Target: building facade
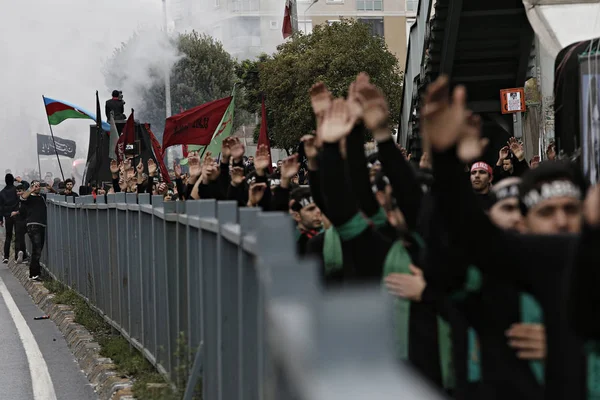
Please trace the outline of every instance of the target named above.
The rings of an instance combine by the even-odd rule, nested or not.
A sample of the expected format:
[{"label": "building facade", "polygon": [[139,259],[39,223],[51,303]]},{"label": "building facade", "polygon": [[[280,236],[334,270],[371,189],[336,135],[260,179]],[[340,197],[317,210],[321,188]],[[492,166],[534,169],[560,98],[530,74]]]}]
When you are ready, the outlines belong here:
[{"label": "building facade", "polygon": [[[285,0],[168,0],[170,18],[173,22],[174,30],[181,32],[193,29],[209,34],[222,42],[226,50],[239,59],[253,58],[264,52],[271,53],[275,51],[277,46],[283,42],[282,27]],[[299,30],[309,34],[315,25],[326,23],[332,23],[343,18],[353,18],[370,25],[373,33],[384,37],[390,50],[399,59],[402,70],[405,63],[409,29],[415,18],[419,0],[319,0],[315,3],[311,0],[296,0],[296,10]]]},{"label": "building facade", "polygon": [[343,18],[349,18],[356,19],[370,26],[373,33],[384,37],[389,49],[398,59],[403,70],[404,68],[410,27],[415,20],[419,0],[318,0],[315,4],[310,0],[298,0],[297,7],[298,29],[309,34],[314,26],[327,23],[331,24]]}]

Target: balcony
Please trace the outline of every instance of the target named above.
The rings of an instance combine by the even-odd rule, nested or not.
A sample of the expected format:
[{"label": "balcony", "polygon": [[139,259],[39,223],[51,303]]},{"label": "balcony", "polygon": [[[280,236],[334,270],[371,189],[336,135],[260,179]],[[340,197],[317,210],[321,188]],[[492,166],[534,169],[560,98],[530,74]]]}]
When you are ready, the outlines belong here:
[{"label": "balcony", "polygon": [[239,13],[246,12],[256,12],[260,11],[260,0],[234,0],[229,2],[228,9],[231,12]]}]

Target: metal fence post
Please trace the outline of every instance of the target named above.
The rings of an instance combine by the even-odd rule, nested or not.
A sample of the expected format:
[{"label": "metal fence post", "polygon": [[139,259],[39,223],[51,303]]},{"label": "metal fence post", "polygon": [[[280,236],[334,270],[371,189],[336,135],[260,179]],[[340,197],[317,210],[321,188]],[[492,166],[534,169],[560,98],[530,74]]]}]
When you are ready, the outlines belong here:
[{"label": "metal fence post", "polygon": [[217,213],[220,229],[217,241],[217,310],[218,320],[217,331],[219,355],[219,373],[220,399],[237,399],[239,395],[238,390],[240,377],[238,373],[239,362],[238,358],[239,352],[237,335],[238,331],[238,281],[239,283],[237,249],[241,241],[241,232],[237,224],[237,201],[220,201],[217,205]]},{"label": "metal fence post", "polygon": [[110,250],[109,217],[108,206],[104,196],[97,196],[96,201],[96,215],[97,221],[95,242],[98,249],[97,271],[98,283],[97,293],[98,295],[98,304],[106,315],[109,313],[111,300],[110,293]]},{"label": "metal fence post", "polygon": [[137,203],[137,193],[126,193],[126,200],[127,205],[126,214],[128,243],[127,252],[127,266],[126,270],[127,282],[126,294],[127,302],[127,331],[130,337],[138,341],[140,340],[140,329],[141,303],[136,295],[139,291],[140,279],[140,265],[139,250],[140,246],[139,223],[139,206]]},{"label": "metal fence post", "polygon": [[255,208],[239,208],[239,223],[241,232],[241,240],[238,250],[238,270],[239,278],[237,292],[239,293],[238,302],[239,316],[238,335],[240,354],[238,373],[240,377],[238,383],[240,396],[240,400],[261,400],[261,378],[258,348],[259,348],[259,309],[259,286],[257,273],[254,263],[255,256],[246,249],[245,244],[249,234],[257,229],[257,224],[259,209]]},{"label": "metal fence post", "polygon": [[[135,250],[139,257],[139,265],[140,269],[139,276],[139,293],[135,295],[138,296],[140,304],[140,342],[150,356],[148,330],[147,326],[148,322],[150,300],[146,294],[148,292],[147,288],[153,285],[148,272],[152,261],[148,255],[149,251],[152,246],[152,231],[151,220],[147,213],[148,208],[151,210],[149,194],[138,194],[139,212],[139,218],[137,222],[140,235],[139,242],[139,248]],[[156,358],[156,354],[152,354],[152,358]]]},{"label": "metal fence post", "polygon": [[203,398],[218,400],[219,392],[219,380],[218,357],[220,352],[217,346],[218,341],[217,334],[218,317],[217,312],[217,277],[216,273],[217,265],[217,242],[218,222],[216,218],[216,200],[200,200],[200,218],[199,225],[200,231],[198,247],[200,267],[202,294],[202,302],[201,307],[203,332],[202,337],[203,373]]},{"label": "metal fence post", "polygon": [[164,255],[164,238],[163,221],[158,218],[158,213],[162,208],[164,196],[154,195],[151,198],[153,212],[152,217],[152,258],[150,274],[151,274],[153,307],[152,313],[153,329],[153,337],[154,341],[152,350],[156,356],[156,363],[164,367],[164,348],[161,349],[161,341],[158,326],[164,322],[159,319],[159,299],[161,299],[158,280],[159,278],[157,264],[163,263]]},{"label": "metal fence post", "polygon": [[116,200],[116,194],[107,194],[108,214],[108,222],[109,254],[110,263],[109,268],[108,287],[110,309],[109,318],[114,321],[118,321],[120,317],[119,288],[119,283],[118,260],[119,256],[118,249],[118,234]]},{"label": "metal fence post", "polygon": [[127,254],[129,247],[128,229],[126,215],[126,193],[120,192],[115,194],[116,208],[116,221],[115,228],[117,239],[117,272],[116,276],[117,292],[112,294],[118,297],[118,318],[115,320],[122,329],[127,326],[128,317],[127,313],[126,286],[128,286],[127,277]]}]

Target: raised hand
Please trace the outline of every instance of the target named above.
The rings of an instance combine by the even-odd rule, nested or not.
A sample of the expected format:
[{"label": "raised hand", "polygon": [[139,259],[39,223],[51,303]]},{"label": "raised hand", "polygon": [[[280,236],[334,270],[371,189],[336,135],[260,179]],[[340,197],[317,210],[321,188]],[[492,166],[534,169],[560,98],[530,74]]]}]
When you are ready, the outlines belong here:
[{"label": "raised hand", "polygon": [[336,143],[349,134],[353,126],[353,121],[351,117],[345,100],[339,98],[334,100],[331,107],[324,115],[320,132],[322,140],[329,143]]},{"label": "raised hand", "polygon": [[295,154],[283,160],[281,167],[281,179],[290,179],[294,177],[298,172],[300,167],[300,163],[298,161],[298,156],[299,155]]},{"label": "raised hand", "polygon": [[144,167],[142,159],[140,157],[140,160],[136,168],[138,174],[140,175],[144,173]]},{"label": "raised hand", "polygon": [[555,160],[556,158],[556,146],[554,142],[551,142],[548,146],[546,152],[546,153],[548,160]]},{"label": "raised hand", "polygon": [[[508,146],[504,146],[504,147],[500,149],[499,153],[499,157],[498,162],[501,163],[504,159],[508,158],[510,149],[509,148]],[[501,165],[500,163],[499,165]]]},{"label": "raised hand", "polygon": [[267,184],[263,182],[259,183],[255,182],[250,184],[249,191],[249,195],[248,206],[253,207],[257,205],[262,199],[267,188]]},{"label": "raised hand", "polygon": [[427,88],[421,111],[421,127],[424,135],[427,139],[434,150],[440,152],[446,151],[458,143],[462,135],[467,116],[466,101],[466,92],[464,86],[458,86],[454,89],[451,104],[449,96],[449,81],[447,76],[441,76],[432,83]]},{"label": "raised hand", "polygon": [[333,97],[323,82],[318,82],[313,85],[309,91],[312,106],[314,114],[317,116],[318,121],[330,107],[332,103]]},{"label": "raised hand", "polygon": [[422,169],[431,169],[431,163],[429,158],[429,154],[426,152],[424,152],[421,157],[419,163],[419,168]]},{"label": "raised hand", "polygon": [[271,160],[270,156],[269,151],[266,145],[260,145],[257,149],[255,156],[254,163],[255,168],[258,173],[263,171],[269,167]]},{"label": "raised hand", "polygon": [[222,159],[222,163],[223,161],[226,165],[228,163],[231,156],[232,149],[232,145],[236,142],[235,141],[233,137],[226,137],[222,142],[221,153]]},{"label": "raised hand", "polygon": [[365,74],[361,74],[357,79],[356,86],[356,90],[363,105],[363,120],[367,128],[373,131],[384,129],[389,132],[388,122],[389,118],[389,108],[383,92],[369,82],[368,76]]},{"label": "raised hand", "polygon": [[126,192],[128,186],[127,182],[124,178],[120,178],[119,182],[119,186],[121,190],[121,192]]},{"label": "raised hand", "polygon": [[517,138],[511,137],[513,138],[510,138],[508,143],[512,152],[519,161],[521,161],[524,159],[525,155],[524,151],[523,144],[515,139]]},{"label": "raised hand", "polygon": [[119,173],[119,166],[116,160],[111,160],[110,164],[110,168],[111,174],[115,175]]},{"label": "raised hand", "polygon": [[235,187],[236,187],[243,183],[245,178],[244,171],[245,170],[241,167],[235,167],[231,169],[231,185]]},{"label": "raised hand", "polygon": [[479,115],[468,112],[466,120],[462,128],[462,136],[459,141],[457,151],[458,158],[465,163],[469,163],[478,159],[483,155],[485,149],[488,144],[489,140],[485,138],[481,138],[481,118]]},{"label": "raised hand", "polygon": [[235,162],[239,163],[242,159],[244,155],[245,151],[245,149],[244,145],[240,142],[239,138],[235,137],[237,138],[231,138],[233,139],[231,147],[231,156],[233,157],[234,161]]},{"label": "raised hand", "polygon": [[126,170],[126,174],[125,175],[126,179],[132,179],[135,175],[135,169],[132,167],[130,167],[130,168]]},{"label": "raised hand", "polygon": [[180,164],[176,162],[174,162],[173,167],[176,179],[180,179],[182,174],[182,169]]},{"label": "raised hand", "polygon": [[202,171],[200,163],[200,159],[197,152],[193,152],[188,155],[188,163],[190,176],[196,178],[200,176]]},{"label": "raised hand", "polygon": [[301,138],[301,142],[304,143],[304,149],[306,157],[310,160],[310,159],[314,159],[316,158],[318,154],[318,150],[316,144],[316,137],[312,135],[305,135]]},{"label": "raised hand", "polygon": [[147,164],[149,175],[150,176],[155,176],[157,172],[157,166],[153,159],[151,158],[149,159],[148,160]]}]

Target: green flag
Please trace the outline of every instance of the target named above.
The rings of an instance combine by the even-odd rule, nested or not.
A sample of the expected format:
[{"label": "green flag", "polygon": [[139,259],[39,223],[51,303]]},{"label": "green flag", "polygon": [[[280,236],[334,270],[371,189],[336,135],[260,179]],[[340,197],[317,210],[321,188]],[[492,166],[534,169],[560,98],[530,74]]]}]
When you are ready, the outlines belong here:
[{"label": "green flag", "polygon": [[[235,109],[235,105],[236,87],[234,86],[232,93],[233,99],[224,114],[212,137],[211,142],[205,150],[206,146],[192,145],[188,145],[188,152],[195,151],[204,153],[207,151],[215,155],[219,154],[221,151],[222,143],[225,138],[230,136],[233,132],[233,125]],[[180,162],[181,165],[187,165],[187,157]]]}]

